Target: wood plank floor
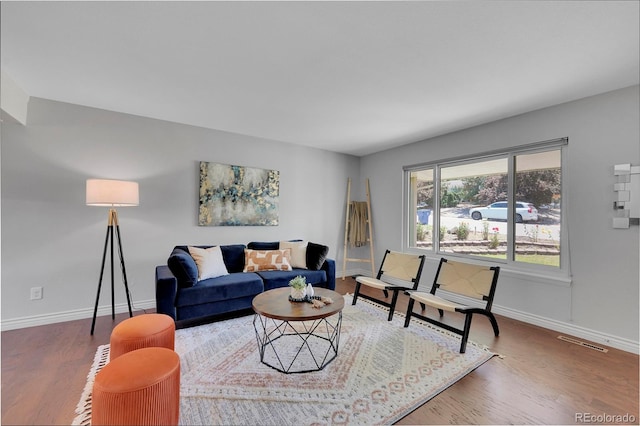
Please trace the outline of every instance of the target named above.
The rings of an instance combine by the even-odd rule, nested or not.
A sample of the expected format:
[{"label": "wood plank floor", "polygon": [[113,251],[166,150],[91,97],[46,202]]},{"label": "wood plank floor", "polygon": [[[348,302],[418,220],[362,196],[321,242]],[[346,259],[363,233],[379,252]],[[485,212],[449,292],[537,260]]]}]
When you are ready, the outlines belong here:
[{"label": "wood plank floor", "polygon": [[[637,355],[610,348],[604,353],[557,339],[559,333],[498,316],[501,335],[496,339],[486,318],[479,316],[473,320],[470,340],[490,347],[504,358],[494,358],[401,420],[398,424],[575,424],[584,423],[578,416],[628,416],[603,418],[600,423],[639,424],[639,359]],[[108,342],[112,327],[128,315],[118,315],[114,323],[109,317],[98,317],[94,336],[89,335],[91,319],[2,332],[1,401],[2,399],[2,425],[70,425],[97,347]],[[354,280],[337,278],[337,292],[353,293]],[[406,297],[400,296],[398,311],[406,310]],[[461,324],[461,317],[446,315],[450,323]]]}]

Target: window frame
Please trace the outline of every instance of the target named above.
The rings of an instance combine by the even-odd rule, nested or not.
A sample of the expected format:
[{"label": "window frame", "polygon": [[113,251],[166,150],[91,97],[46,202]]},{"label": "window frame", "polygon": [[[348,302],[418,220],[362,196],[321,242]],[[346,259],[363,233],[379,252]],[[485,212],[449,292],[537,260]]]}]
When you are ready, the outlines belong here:
[{"label": "window frame", "polygon": [[[567,201],[566,193],[568,144],[568,137],[555,139],[488,152],[415,164],[403,167],[403,246],[406,251],[424,254],[429,258],[436,259],[443,257],[455,257],[474,262],[498,264],[508,273],[546,278],[549,282],[567,286],[571,284],[570,257],[566,207]],[[508,187],[507,236],[507,259],[493,258],[489,259],[485,257],[459,253],[441,252],[438,235],[440,224],[440,208],[441,168],[475,163],[500,158],[507,158]],[[550,151],[559,150],[562,175],[560,185],[562,204],[560,222],[560,266],[542,265],[515,260],[516,229],[515,214],[516,156]],[[411,177],[412,172],[432,169],[433,179],[432,219],[433,223],[432,242],[431,248],[416,247],[416,220],[417,206],[411,204],[413,200]]]}]

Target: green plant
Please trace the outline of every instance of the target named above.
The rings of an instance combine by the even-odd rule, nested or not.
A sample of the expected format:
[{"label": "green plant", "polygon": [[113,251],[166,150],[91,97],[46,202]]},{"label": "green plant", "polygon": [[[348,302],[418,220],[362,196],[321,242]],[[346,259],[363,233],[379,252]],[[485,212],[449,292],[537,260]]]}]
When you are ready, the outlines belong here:
[{"label": "green plant", "polygon": [[305,288],[306,286],[306,278],[302,276],[299,275],[294,278],[290,280],[289,285],[290,286],[297,290],[301,290]]},{"label": "green plant", "polygon": [[421,224],[417,224],[416,229],[416,236],[418,241],[424,241],[427,235],[429,226],[427,225]]},{"label": "green plant", "polygon": [[549,240],[555,245],[558,250],[560,245],[559,242],[559,234],[558,236],[558,240],[555,239],[551,230],[543,227],[541,233],[542,231],[542,234],[546,235]]},{"label": "green plant", "polygon": [[469,235],[469,226],[467,222],[463,221],[458,225],[456,236],[457,235],[457,240],[467,240],[467,239]]},{"label": "green plant", "polygon": [[526,224],[523,224],[524,232],[530,239],[533,242],[538,242],[539,238],[539,234],[540,228],[539,230],[539,225],[535,225],[532,230],[529,229]]},{"label": "green plant", "polygon": [[455,207],[460,203],[460,198],[458,194],[449,190],[446,186],[442,187],[441,201],[440,203],[442,208],[448,208]]},{"label": "green plant", "polygon": [[493,232],[493,233],[490,240],[489,239],[488,247],[491,249],[496,249],[499,245],[499,241],[498,236],[499,228],[496,227],[492,228]]},{"label": "green plant", "polygon": [[445,236],[447,232],[447,230],[446,226],[442,225],[439,229],[439,241],[443,241]]},{"label": "green plant", "polygon": [[482,228],[483,226],[482,235],[482,239],[484,240],[488,240],[489,238],[489,224],[487,219],[483,219],[482,222]]}]

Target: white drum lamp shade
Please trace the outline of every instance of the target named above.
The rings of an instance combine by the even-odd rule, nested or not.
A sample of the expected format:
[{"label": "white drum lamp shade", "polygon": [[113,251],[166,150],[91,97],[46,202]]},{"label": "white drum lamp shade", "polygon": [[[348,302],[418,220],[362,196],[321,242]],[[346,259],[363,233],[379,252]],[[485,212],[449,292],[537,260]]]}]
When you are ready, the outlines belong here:
[{"label": "white drum lamp shade", "polygon": [[86,205],[91,206],[106,206],[110,207],[125,206],[139,206],[139,187],[138,182],[117,180],[93,179],[87,179],[86,184]]}]

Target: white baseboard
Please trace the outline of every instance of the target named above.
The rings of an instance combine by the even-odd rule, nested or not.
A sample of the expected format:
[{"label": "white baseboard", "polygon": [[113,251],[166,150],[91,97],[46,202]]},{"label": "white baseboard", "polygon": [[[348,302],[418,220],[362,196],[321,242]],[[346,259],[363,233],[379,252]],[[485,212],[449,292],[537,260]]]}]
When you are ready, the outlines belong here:
[{"label": "white baseboard", "polygon": [[[580,326],[500,306],[494,305],[492,311],[496,314],[579,338],[635,354],[640,354],[640,343],[632,340],[585,328]],[[64,312],[5,320],[0,323],[1,331],[5,331],[88,318],[93,318],[93,308],[84,309]],[[155,300],[146,300],[133,303],[134,310],[151,309],[155,308]],[[111,306],[103,306],[98,308],[98,316],[111,315]],[[116,313],[124,313],[129,309],[125,303],[115,306]],[[461,298],[457,299],[452,295],[451,299],[459,303],[473,304],[472,299]],[[345,271],[344,277],[348,277],[365,273],[361,270]],[[342,274],[337,274],[336,280],[342,280]]]},{"label": "white baseboard", "polygon": [[[624,338],[589,329],[573,324],[536,315],[497,305],[494,304],[492,308],[493,313],[523,322],[559,332],[565,334],[585,340],[636,354],[640,354],[640,343]],[[455,294],[447,293],[447,298],[457,303],[464,304],[470,306],[480,306],[480,302],[474,299],[461,296]]]},{"label": "white baseboard", "polygon": [[[3,320],[0,324],[1,331],[5,331],[43,325],[89,318],[93,318],[93,308],[86,308],[77,310],[54,313],[54,314],[37,315],[28,317],[21,317],[7,320]],[[132,310],[137,311],[147,309],[155,309],[155,300],[149,300],[132,302]],[[98,317],[111,315],[111,305],[107,306],[99,306],[97,314]],[[128,312],[128,307],[126,303],[115,304],[115,313],[123,313]]]},{"label": "white baseboard", "polygon": [[[640,342],[616,336],[589,329],[573,324],[544,317],[537,315],[493,304],[492,313],[500,315],[526,323],[555,331],[592,342],[618,349],[631,353],[640,354]],[[448,293],[446,297],[455,302],[472,306],[479,305],[479,301]],[[370,275],[370,273],[361,269],[356,271],[345,271],[345,276],[350,276],[359,274]],[[336,279],[341,279],[342,275],[338,275]]]},{"label": "white baseboard", "polygon": [[493,313],[497,314],[530,324],[555,331],[585,340],[625,351],[631,353],[640,354],[640,343],[636,341],[605,333],[589,329],[573,324],[547,318],[532,314],[494,305],[492,309]]},{"label": "white baseboard", "polygon": [[351,277],[357,275],[365,275],[370,276],[372,271],[368,271],[363,269],[348,269],[343,272],[336,272],[336,281],[341,280],[343,276],[346,277]]}]

